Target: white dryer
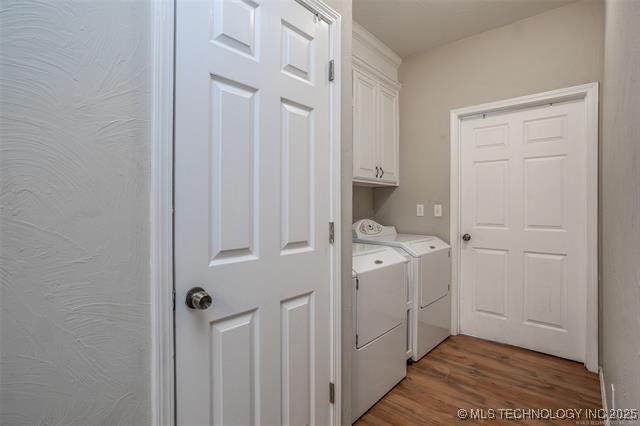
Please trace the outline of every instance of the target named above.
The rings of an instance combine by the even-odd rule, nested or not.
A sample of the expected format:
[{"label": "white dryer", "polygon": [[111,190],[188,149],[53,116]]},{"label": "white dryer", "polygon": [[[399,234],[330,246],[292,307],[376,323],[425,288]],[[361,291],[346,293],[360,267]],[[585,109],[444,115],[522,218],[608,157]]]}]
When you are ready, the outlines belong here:
[{"label": "white dryer", "polygon": [[407,345],[410,349],[407,353],[414,361],[418,360],[450,335],[451,321],[451,306],[450,287],[451,277],[450,246],[439,238],[432,236],[413,234],[398,234],[394,226],[383,226],[369,219],[364,219],[353,223],[353,234],[354,242],[389,246],[393,247],[410,261],[409,268],[409,315],[410,319]]},{"label": "white dryer", "polygon": [[391,248],[377,245],[353,244],[353,320],[355,332],[353,342],[352,373],[352,422],[356,420],[406,376],[405,340],[406,336],[406,301],[407,259]]}]

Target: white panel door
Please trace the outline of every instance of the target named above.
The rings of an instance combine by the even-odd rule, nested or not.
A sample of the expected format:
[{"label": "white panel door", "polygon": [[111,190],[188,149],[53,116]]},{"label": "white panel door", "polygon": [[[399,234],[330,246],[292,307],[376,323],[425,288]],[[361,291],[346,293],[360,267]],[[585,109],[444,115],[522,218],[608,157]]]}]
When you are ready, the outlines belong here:
[{"label": "white panel door", "polygon": [[[175,242],[177,418],[178,425],[308,425],[329,424],[330,336],[330,249],[328,239],[329,205],[329,139],[328,24],[292,0],[227,0],[177,1],[175,179]],[[192,310],[185,305],[186,294],[193,286],[200,286],[214,298],[207,310]]]},{"label": "white panel door", "polygon": [[398,96],[398,91],[387,87],[381,84],[379,87],[379,122],[378,158],[378,164],[380,168],[380,172],[379,176],[382,181],[390,183],[397,183],[398,181],[399,149]]},{"label": "white panel door", "polygon": [[379,164],[377,164],[377,151],[378,129],[377,117],[378,85],[375,80],[354,69],[353,74],[353,150],[354,166],[353,175],[355,179],[378,180],[379,172]]},{"label": "white panel door", "polygon": [[584,100],[580,100],[488,116],[465,119],[462,124],[461,217],[461,234],[470,234],[470,241],[461,243],[461,328],[463,333],[519,346],[579,361],[585,361],[587,264],[587,168]]}]

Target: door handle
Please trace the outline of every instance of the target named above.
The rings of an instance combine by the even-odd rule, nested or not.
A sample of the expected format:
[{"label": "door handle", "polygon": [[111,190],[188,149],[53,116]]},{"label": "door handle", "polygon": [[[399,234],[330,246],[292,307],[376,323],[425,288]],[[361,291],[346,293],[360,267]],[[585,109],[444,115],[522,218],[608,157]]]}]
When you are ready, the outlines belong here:
[{"label": "door handle", "polygon": [[463,235],[462,238],[463,241],[467,242],[471,240],[471,235],[467,233]]},{"label": "door handle", "polygon": [[193,309],[202,310],[206,310],[213,302],[212,298],[203,288],[199,287],[193,287],[188,291],[186,298],[186,304],[189,308]]},{"label": "door handle", "polygon": [[375,177],[378,178],[379,172],[379,167],[377,166],[374,168],[376,169],[376,173]]},{"label": "door handle", "polygon": [[380,169],[381,171],[380,178],[382,178],[384,174],[384,171],[382,167]]}]

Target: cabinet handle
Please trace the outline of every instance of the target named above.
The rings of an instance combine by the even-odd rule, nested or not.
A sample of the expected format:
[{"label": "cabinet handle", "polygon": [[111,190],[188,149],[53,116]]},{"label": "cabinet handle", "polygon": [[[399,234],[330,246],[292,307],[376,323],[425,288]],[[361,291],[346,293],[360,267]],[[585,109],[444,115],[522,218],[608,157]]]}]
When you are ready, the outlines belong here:
[{"label": "cabinet handle", "polygon": [[374,168],[376,169],[376,173],[375,177],[378,178],[379,172],[379,167],[377,166]]},{"label": "cabinet handle", "polygon": [[380,168],[381,171],[380,178],[382,178],[384,174],[384,172],[383,168]]}]

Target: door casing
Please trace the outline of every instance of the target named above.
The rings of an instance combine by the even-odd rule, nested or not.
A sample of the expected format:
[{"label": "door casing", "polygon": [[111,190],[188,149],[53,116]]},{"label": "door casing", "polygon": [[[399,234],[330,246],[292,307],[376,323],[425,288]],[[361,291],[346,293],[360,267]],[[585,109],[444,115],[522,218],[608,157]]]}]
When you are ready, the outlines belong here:
[{"label": "door casing", "polygon": [[[152,425],[176,425],[175,350],[174,303],[181,302],[175,300],[174,281],[173,213],[174,205],[173,179],[174,161],[174,88],[175,0],[157,0],[152,3],[152,101],[151,121],[152,129],[151,157],[150,228],[150,263],[151,391]],[[330,87],[329,106],[330,128],[330,219],[334,224],[334,241],[331,248],[330,319],[331,339],[331,382],[335,384],[331,416],[331,425],[341,424],[341,275],[341,169],[341,15],[321,0],[290,0],[298,2],[329,24],[329,55],[334,65],[334,79]]]},{"label": "door casing", "polygon": [[517,110],[530,107],[572,100],[584,100],[586,133],[588,182],[587,183],[587,234],[588,248],[587,275],[588,279],[587,288],[586,358],[585,365],[588,371],[598,372],[598,92],[599,84],[595,82],[521,97],[451,110],[450,115],[451,152],[450,157],[450,230],[452,270],[452,310],[451,333],[456,336],[460,331],[460,254],[461,192],[461,123],[463,118],[476,115]]}]

